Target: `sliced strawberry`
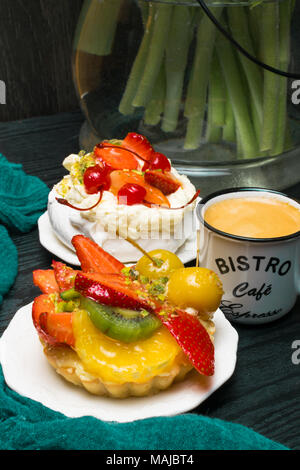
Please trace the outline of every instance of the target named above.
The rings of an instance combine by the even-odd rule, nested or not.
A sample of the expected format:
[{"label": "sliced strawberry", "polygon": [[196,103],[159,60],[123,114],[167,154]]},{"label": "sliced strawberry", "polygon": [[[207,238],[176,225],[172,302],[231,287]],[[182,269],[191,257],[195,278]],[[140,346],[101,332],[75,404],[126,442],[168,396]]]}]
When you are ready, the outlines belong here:
[{"label": "sliced strawberry", "polygon": [[135,310],[148,309],[146,310],[152,309],[153,305],[152,302],[142,297],[140,293],[127,285],[123,276],[113,275],[93,274],[81,273],[79,272],[76,277],[75,282],[75,289],[83,295],[99,303],[107,305]]},{"label": "sliced strawberry", "polygon": [[117,171],[113,171],[110,176],[111,180],[111,184],[110,191],[117,196],[120,189],[126,184],[136,184],[145,188],[146,190],[145,200],[147,203],[160,205],[170,207],[170,203],[163,193],[158,189],[152,186],[145,181],[143,173],[142,175],[134,171],[126,170],[119,170]]},{"label": "sliced strawberry", "polygon": [[74,287],[75,282],[75,278],[78,271],[76,271],[69,267],[63,263],[57,261],[53,261],[52,266],[54,270],[56,280],[59,287],[59,291],[62,292],[70,289]]},{"label": "sliced strawberry", "polygon": [[140,166],[140,162],[138,158],[132,153],[122,149],[122,146],[117,146],[108,142],[104,142],[97,145],[94,149],[94,154],[96,158],[96,161],[102,162],[112,170],[123,169],[133,169],[137,170]]},{"label": "sliced strawberry", "polygon": [[76,251],[77,256],[81,264],[82,271],[85,272],[112,273],[121,273],[122,269],[126,266],[122,263],[105,251],[98,245],[90,239],[82,235],[73,236],[72,243]]},{"label": "sliced strawberry", "polygon": [[147,170],[144,176],[145,182],[154,187],[160,190],[164,195],[168,195],[173,193],[181,187],[181,183],[169,172],[164,172],[157,170]]},{"label": "sliced strawberry", "polygon": [[49,335],[55,339],[56,343],[63,343],[71,346],[75,346],[75,341],[72,324],[73,316],[73,312],[63,312],[59,313],[45,314],[47,315],[42,317],[41,325],[43,329],[47,331]]},{"label": "sliced strawberry", "polygon": [[55,313],[55,305],[48,295],[44,294],[34,299],[32,310],[32,316],[34,325],[41,339],[51,345],[56,345],[62,343],[64,343],[74,347],[75,342],[73,333],[72,322],[72,312]]},{"label": "sliced strawberry", "polygon": [[145,160],[149,161],[154,150],[147,138],[140,134],[133,132],[129,132],[123,141],[122,146],[123,146],[137,153],[142,158]]},{"label": "sliced strawberry", "polygon": [[40,288],[41,292],[45,294],[51,294],[49,293],[59,292],[59,287],[56,281],[55,274],[53,270],[39,270],[41,269],[33,271],[33,279],[34,285],[35,285]]},{"label": "sliced strawberry", "polygon": [[210,376],[214,374],[214,346],[206,330],[197,318],[197,317],[176,309],[176,315],[170,314],[167,317],[159,316],[163,324],[167,327],[191,362],[200,374]]}]

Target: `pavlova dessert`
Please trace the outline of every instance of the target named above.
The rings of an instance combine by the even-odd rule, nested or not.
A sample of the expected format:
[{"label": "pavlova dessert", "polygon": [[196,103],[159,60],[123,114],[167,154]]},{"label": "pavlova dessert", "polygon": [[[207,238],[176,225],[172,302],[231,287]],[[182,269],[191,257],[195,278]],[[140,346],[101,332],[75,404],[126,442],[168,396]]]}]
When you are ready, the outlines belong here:
[{"label": "pavlova dessert", "polygon": [[49,196],[48,213],[51,225],[56,235],[64,244],[73,249],[71,239],[79,233],[88,236],[108,252],[123,262],[136,262],[140,255],[140,250],[132,243],[128,243],[128,240],[136,242],[145,251],[164,248],[174,253],[195,233],[194,209],[198,193],[187,177],[178,173],[165,155],[156,151],[144,136],[134,133],[129,133],[124,140],[105,141],[98,144],[91,153],[82,152],[68,156],[62,163],[69,173],[54,187]]}]

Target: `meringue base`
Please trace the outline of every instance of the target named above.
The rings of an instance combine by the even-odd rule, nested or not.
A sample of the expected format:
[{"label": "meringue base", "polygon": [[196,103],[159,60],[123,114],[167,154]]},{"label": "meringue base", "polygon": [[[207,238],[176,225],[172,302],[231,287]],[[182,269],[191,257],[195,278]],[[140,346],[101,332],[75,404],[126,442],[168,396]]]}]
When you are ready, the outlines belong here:
[{"label": "meringue base", "polygon": [[175,382],[182,381],[185,377],[194,367],[190,364],[176,364],[167,372],[153,377],[148,381],[144,383],[140,383],[128,382],[121,384],[106,382],[92,374],[86,372],[82,362],[76,352],[68,346],[63,345],[57,346],[52,346],[42,343],[44,347],[44,353],[50,365],[66,380],[77,386],[82,387],[92,394],[100,396],[106,396],[116,398],[143,397],[153,395],[168,388]]}]

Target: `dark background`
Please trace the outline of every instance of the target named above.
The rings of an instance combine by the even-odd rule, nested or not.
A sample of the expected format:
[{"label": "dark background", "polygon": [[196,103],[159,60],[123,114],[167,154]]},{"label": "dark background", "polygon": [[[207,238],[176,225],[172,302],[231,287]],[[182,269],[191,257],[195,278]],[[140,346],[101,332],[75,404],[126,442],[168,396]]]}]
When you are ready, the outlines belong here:
[{"label": "dark background", "polygon": [[7,121],[74,110],[79,107],[72,79],[71,59],[73,38],[83,0],[0,0],[0,79],[6,83],[6,105],[0,105],[0,121]]}]

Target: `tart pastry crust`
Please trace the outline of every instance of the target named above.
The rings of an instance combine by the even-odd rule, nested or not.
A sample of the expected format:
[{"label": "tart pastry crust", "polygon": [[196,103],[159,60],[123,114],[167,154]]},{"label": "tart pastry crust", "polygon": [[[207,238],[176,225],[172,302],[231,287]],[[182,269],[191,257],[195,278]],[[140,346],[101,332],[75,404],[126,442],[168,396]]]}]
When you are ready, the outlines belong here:
[{"label": "tart pastry crust", "polygon": [[[85,389],[92,394],[100,396],[107,396],[115,398],[139,397],[150,396],[155,394],[170,387],[173,383],[182,381],[193,368],[192,364],[185,361],[181,363],[175,362],[171,369],[164,373],[159,374],[144,383],[127,382],[122,384],[110,382],[106,382],[98,377],[86,371],[82,362],[77,353],[70,347],[66,345],[52,346],[42,342],[44,349],[44,353],[49,363],[56,371],[60,375],[69,382]],[[209,334],[212,341],[215,328],[213,321],[209,320],[200,320],[203,325]]]},{"label": "tart pastry crust", "polygon": [[89,392],[95,395],[102,396],[107,396],[117,398],[126,398],[132,396],[140,397],[145,396],[150,396],[168,388],[174,382],[183,380],[188,372],[194,368],[191,364],[176,364],[168,372],[155,376],[150,380],[144,383],[139,383],[129,382],[121,384],[106,382],[99,378],[85,371],[83,364],[76,352],[68,346],[50,346],[44,344],[44,353],[48,361],[55,370],[68,381],[76,385],[84,388]]}]

